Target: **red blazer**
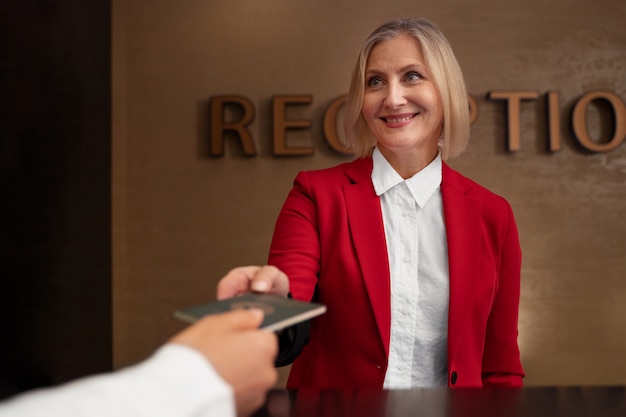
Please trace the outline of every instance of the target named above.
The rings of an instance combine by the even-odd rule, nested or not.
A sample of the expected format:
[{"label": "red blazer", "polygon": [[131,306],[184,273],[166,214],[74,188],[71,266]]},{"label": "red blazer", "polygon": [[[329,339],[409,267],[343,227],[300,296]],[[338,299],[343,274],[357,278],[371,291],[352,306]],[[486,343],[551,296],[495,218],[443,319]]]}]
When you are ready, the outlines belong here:
[{"label": "red blazer", "polygon": [[[295,299],[316,300],[327,305],[327,313],[312,320],[309,342],[294,362],[287,384],[288,389],[316,388],[382,388],[388,360],[391,316],[389,270],[381,208],[371,180],[372,158],[362,158],[328,169],[299,173],[277,220],[269,256],[269,263],[282,269],[290,279],[290,290]],[[523,374],[517,341],[520,286],[521,253],[515,220],[508,202],[453,170],[444,163],[441,188],[448,245],[450,291],[448,334],[448,385],[456,387],[521,386]]]}]

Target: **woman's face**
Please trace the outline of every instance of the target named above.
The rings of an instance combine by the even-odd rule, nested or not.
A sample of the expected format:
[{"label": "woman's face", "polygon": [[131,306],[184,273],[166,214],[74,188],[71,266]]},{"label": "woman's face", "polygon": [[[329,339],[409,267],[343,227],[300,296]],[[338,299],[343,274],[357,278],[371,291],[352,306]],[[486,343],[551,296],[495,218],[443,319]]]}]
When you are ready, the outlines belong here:
[{"label": "woman's face", "polygon": [[419,42],[408,35],[403,34],[392,40],[379,43],[372,50],[368,59],[365,74],[365,85],[362,114],[371,132],[377,140],[377,145],[383,154],[397,154],[409,157],[417,155],[432,160],[438,152],[437,146],[441,131],[443,118],[443,110],[437,89],[425,62]]}]

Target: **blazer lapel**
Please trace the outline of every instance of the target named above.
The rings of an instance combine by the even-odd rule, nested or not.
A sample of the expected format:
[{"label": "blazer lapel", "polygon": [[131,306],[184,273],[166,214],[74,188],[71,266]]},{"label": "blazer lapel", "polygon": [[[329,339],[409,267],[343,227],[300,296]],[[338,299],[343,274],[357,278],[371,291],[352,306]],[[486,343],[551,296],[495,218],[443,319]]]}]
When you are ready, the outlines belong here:
[{"label": "blazer lapel", "polygon": [[371,181],[372,163],[372,158],[364,158],[356,160],[347,167],[346,174],[353,183],[343,186],[351,234],[356,250],[358,259],[383,345],[388,356],[389,350],[390,324],[391,320],[389,270],[382,215],[379,199],[375,192]]},{"label": "blazer lapel", "polygon": [[[450,286],[449,328],[448,332],[449,356],[453,356],[459,346],[462,334],[474,301],[473,276],[478,272],[481,234],[481,223],[480,219],[481,207],[479,200],[466,196],[471,186],[463,178],[444,163],[443,168],[442,194],[448,246]],[[346,173],[352,183],[344,186],[344,193],[352,237],[372,308],[374,312],[381,340],[388,356],[391,317],[389,271],[387,253],[380,202],[371,182],[372,158],[357,159],[347,166]]]},{"label": "blazer lapel", "polygon": [[460,345],[461,335],[469,317],[474,299],[475,287],[474,283],[478,281],[474,278],[479,268],[479,261],[481,242],[481,206],[480,201],[466,195],[471,188],[470,183],[444,163],[443,168],[442,195],[448,247],[448,253],[450,288],[450,293],[448,341],[448,350],[449,358],[453,357]]}]

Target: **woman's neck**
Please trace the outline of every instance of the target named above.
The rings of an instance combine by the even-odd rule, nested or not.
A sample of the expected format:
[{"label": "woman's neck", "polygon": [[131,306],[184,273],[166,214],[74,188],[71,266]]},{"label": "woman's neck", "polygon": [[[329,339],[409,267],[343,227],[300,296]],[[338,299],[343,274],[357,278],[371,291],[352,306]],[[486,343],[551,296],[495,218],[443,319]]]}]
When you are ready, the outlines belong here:
[{"label": "woman's neck", "polygon": [[403,179],[407,179],[410,178],[430,164],[436,157],[438,153],[438,148],[430,149],[424,149],[413,151],[409,151],[403,150],[399,151],[393,150],[378,146],[381,153],[390,164]]}]

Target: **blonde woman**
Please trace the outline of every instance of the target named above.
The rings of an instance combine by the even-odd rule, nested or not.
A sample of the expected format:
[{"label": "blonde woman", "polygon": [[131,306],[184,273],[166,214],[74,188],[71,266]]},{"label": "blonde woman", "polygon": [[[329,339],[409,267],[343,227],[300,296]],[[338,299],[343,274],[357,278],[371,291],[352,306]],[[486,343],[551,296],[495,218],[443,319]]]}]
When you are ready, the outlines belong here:
[{"label": "blonde woman", "polygon": [[281,364],[294,360],[286,388],[400,388],[440,386],[461,387],[522,386],[523,373],[517,341],[521,259],[519,240],[512,209],[506,200],[451,169],[445,161],[462,153],[469,139],[468,99],[462,73],[450,46],[436,25],[425,19],[396,19],[379,26],[366,40],[358,56],[345,109],[346,138],[359,158],[329,169],[299,173],[279,215],[268,260],[288,275],[288,282],[221,282],[221,297],[252,288],[324,303],[328,308],[325,315],[281,335]]}]

